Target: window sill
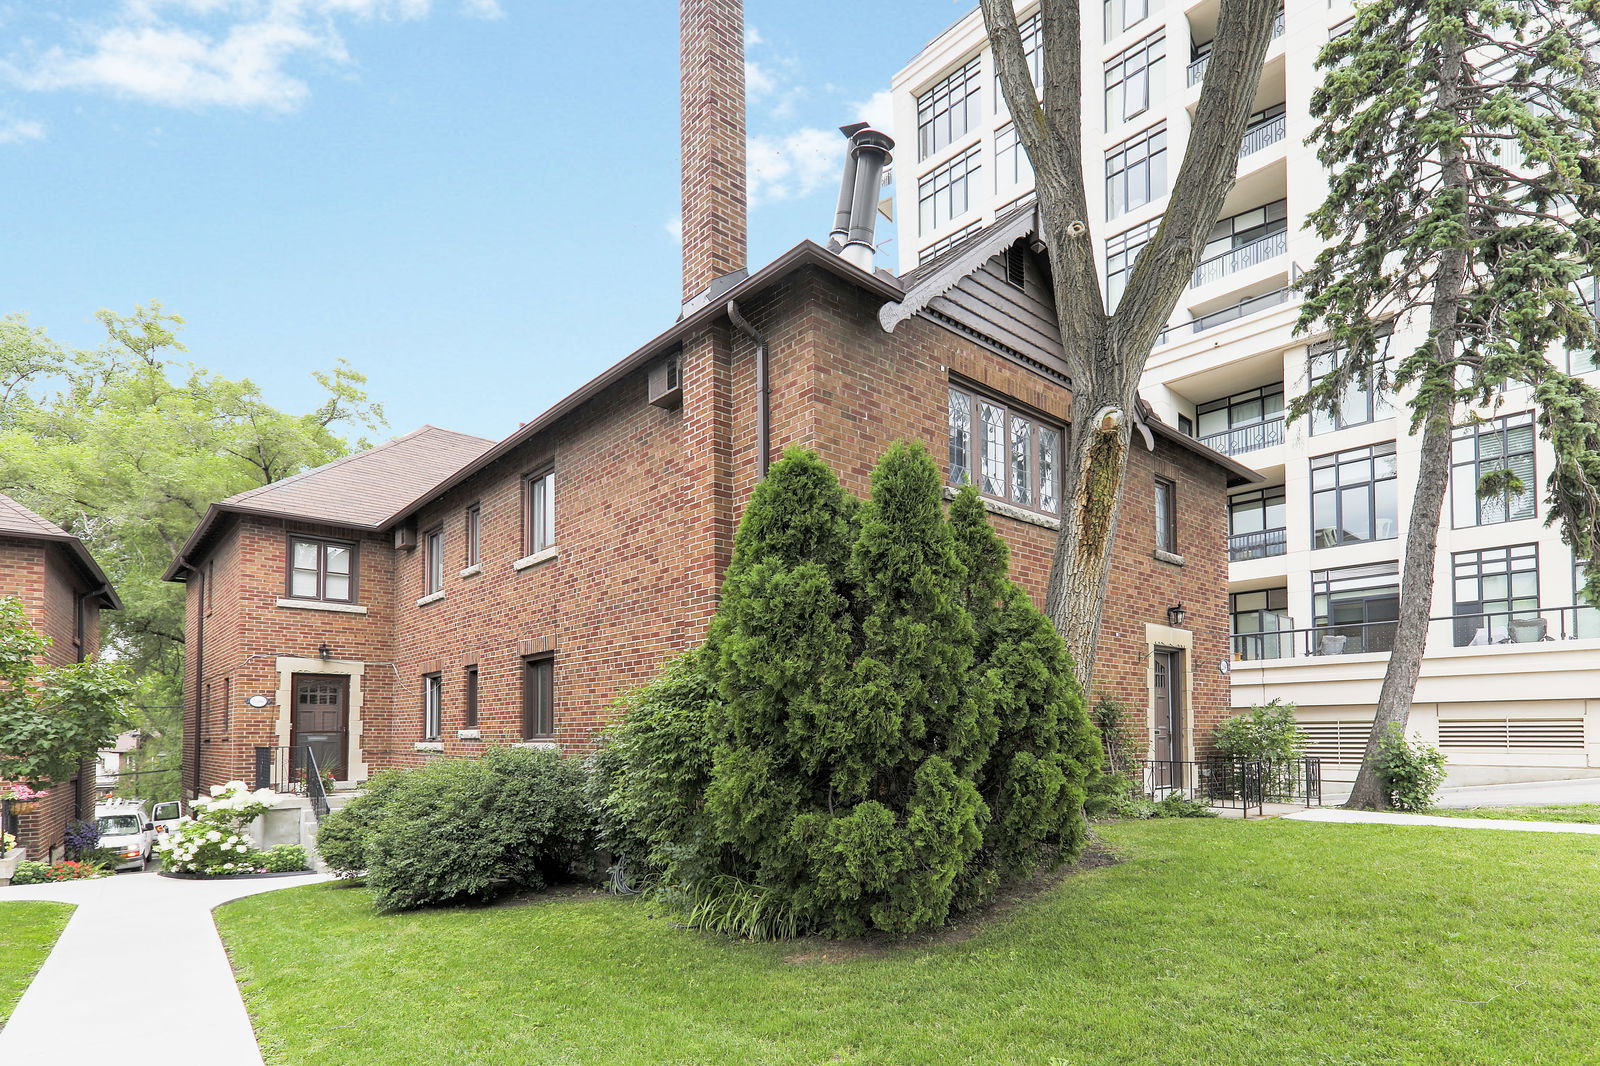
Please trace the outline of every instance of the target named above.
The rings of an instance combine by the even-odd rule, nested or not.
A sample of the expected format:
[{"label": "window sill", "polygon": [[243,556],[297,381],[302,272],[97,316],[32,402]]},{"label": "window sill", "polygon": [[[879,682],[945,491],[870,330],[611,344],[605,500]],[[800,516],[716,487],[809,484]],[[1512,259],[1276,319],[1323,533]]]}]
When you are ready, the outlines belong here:
[{"label": "window sill", "polygon": [[360,605],[322,601],[282,598],[276,599],[276,607],[365,615],[368,613],[368,607]]},{"label": "window sill", "polygon": [[481,574],[483,569],[481,564],[474,564],[459,571],[459,577],[463,579],[475,576]]},{"label": "window sill", "polygon": [[513,563],[514,570],[521,571],[557,558],[559,549],[555,546],[547,548],[519,559]]},{"label": "window sill", "polygon": [[538,739],[512,743],[509,747],[517,749],[544,750],[558,750],[558,742],[553,739]]},{"label": "window sill", "polygon": [[1163,549],[1155,549],[1152,554],[1155,560],[1177,566],[1182,566],[1186,565],[1185,557],[1182,555],[1162,550]]},{"label": "window sill", "polygon": [[[1055,531],[1060,531],[1061,525],[1059,518],[1028,510],[1012,504],[992,499],[980,495],[979,499],[987,511],[1019,521]],[[952,500],[957,496],[959,491],[956,487],[946,485],[943,491],[945,499]]]},{"label": "window sill", "polygon": [[413,744],[414,750],[422,752],[444,752],[444,743],[437,741],[420,741]]},{"label": "window sill", "polygon": [[445,590],[440,590],[419,598],[416,602],[416,606],[420,607],[443,600],[445,597]]},{"label": "window sill", "polygon": [[481,740],[479,728],[464,728],[457,731],[457,738],[463,740]]}]

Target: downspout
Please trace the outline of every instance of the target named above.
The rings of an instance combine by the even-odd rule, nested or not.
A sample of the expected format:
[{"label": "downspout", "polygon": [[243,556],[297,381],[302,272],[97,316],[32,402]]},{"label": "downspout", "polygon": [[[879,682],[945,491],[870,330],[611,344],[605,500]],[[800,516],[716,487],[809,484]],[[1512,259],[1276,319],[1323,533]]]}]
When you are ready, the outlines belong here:
[{"label": "downspout", "polygon": [[770,411],[769,348],[765,336],[754,329],[741,314],[735,302],[731,300],[727,302],[726,310],[732,324],[750,338],[756,344],[756,376],[758,477],[764,479],[770,467]]},{"label": "downspout", "polygon": [[190,571],[199,580],[195,658],[196,667],[193,699],[194,711],[194,735],[192,739],[194,773],[193,780],[193,794],[198,797],[201,786],[201,739],[203,720],[203,678],[205,638],[206,597],[208,593],[204,571],[186,563]]}]

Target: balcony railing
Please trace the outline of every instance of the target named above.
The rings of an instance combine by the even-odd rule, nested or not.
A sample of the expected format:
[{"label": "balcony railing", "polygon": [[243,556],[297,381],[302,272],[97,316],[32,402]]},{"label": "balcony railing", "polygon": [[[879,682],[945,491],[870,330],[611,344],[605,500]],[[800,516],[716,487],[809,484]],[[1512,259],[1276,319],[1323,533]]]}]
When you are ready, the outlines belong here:
[{"label": "balcony railing", "polygon": [[[1494,647],[1580,640],[1600,640],[1600,609],[1587,604],[1506,612],[1479,612],[1430,618],[1426,650],[1455,647]],[[1281,629],[1275,632],[1233,634],[1232,639],[1235,660],[1251,660],[1391,652],[1398,622],[1382,621]]]},{"label": "balcony railing", "polygon": [[1286,135],[1286,118],[1282,114],[1245,132],[1238,155],[1242,159],[1283,140]]},{"label": "balcony railing", "polygon": [[1195,318],[1187,323],[1181,323],[1165,327],[1158,336],[1156,343],[1158,347],[1167,343],[1178,335],[1186,331],[1197,334],[1242,318],[1261,310],[1288,302],[1296,296],[1296,290],[1286,287],[1262,295],[1251,297],[1234,304]]},{"label": "balcony railing", "polygon": [[1191,281],[1191,287],[1198,288],[1243,270],[1283,255],[1287,253],[1287,229],[1276,231],[1204,261],[1196,269]]},{"label": "balcony railing", "polygon": [[1280,528],[1233,535],[1229,536],[1229,559],[1234,562],[1267,558],[1284,555],[1286,551],[1286,530]]},{"label": "balcony railing", "polygon": [[1200,438],[1202,444],[1226,455],[1233,456],[1282,444],[1284,439],[1284,417],[1278,416],[1261,422],[1242,426]]},{"label": "balcony railing", "polygon": [[[1187,68],[1188,74],[1187,86],[1192,87],[1202,82],[1212,54],[1208,53],[1192,62]],[[1284,14],[1280,11],[1273,25],[1272,38],[1275,39],[1282,36],[1285,30]]]}]

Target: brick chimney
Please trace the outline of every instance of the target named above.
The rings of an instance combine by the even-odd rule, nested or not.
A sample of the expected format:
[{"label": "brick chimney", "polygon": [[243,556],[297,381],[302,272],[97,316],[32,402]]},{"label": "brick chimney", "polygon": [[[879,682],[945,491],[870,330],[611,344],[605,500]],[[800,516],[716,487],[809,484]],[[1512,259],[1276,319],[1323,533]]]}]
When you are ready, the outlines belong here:
[{"label": "brick chimney", "polygon": [[742,0],[680,0],[683,301],[686,312],[707,301],[713,282],[729,274],[743,275],[747,265],[746,204],[746,127],[744,73],[744,33]]}]

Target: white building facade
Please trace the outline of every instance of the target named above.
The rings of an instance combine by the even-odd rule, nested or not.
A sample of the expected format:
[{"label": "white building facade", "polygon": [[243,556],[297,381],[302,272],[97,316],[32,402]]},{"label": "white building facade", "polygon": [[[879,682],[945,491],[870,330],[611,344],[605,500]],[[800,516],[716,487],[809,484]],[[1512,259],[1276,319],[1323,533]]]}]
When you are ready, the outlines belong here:
[{"label": "white building facade", "polygon": [[[1393,637],[1407,518],[1419,463],[1406,408],[1375,394],[1351,392],[1338,415],[1286,423],[1283,407],[1338,355],[1314,336],[1293,334],[1300,301],[1290,286],[1321,246],[1303,224],[1327,192],[1325,174],[1306,140],[1317,53],[1354,15],[1345,0],[1289,0],[1269,49],[1233,187],[1201,264],[1147,366],[1142,390],[1162,418],[1263,473],[1268,483],[1237,489],[1230,502],[1230,587],[1235,637],[1232,661],[1194,667],[1229,671],[1236,708],[1278,699],[1294,703],[1330,783],[1352,779],[1366,740]],[[1411,714],[1411,732],[1447,753],[1452,784],[1600,776],[1600,610],[1582,603],[1573,554],[1546,520],[1542,489],[1552,457],[1533,423],[1528,395],[1520,389],[1456,433],[1452,474],[1440,536],[1429,643]],[[1219,0],[1108,0],[1084,4],[1085,153],[1091,226],[1110,305],[1161,215],[1186,144],[1218,16]],[[1032,174],[1011,127],[976,9],[929,43],[892,81],[899,148],[896,181],[900,268],[904,273],[953,246],[1032,194]],[[1510,468],[1533,489],[1519,496],[1478,499],[1480,474]],[[1552,358],[1599,380],[1592,353],[1555,352]],[[1025,42],[1037,56],[1038,20],[1028,2],[1018,6]],[[1404,355],[1417,341],[1400,322],[1391,351]]]}]

